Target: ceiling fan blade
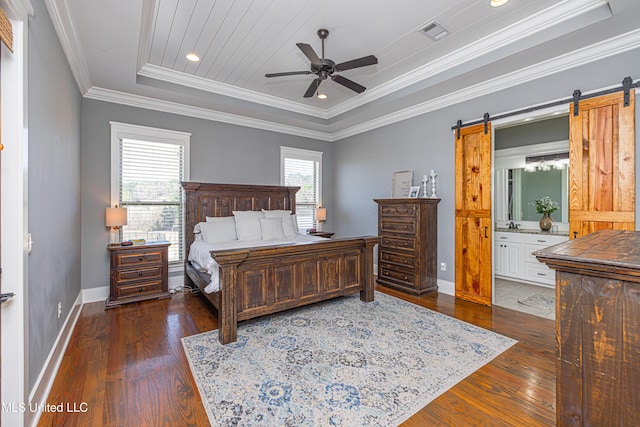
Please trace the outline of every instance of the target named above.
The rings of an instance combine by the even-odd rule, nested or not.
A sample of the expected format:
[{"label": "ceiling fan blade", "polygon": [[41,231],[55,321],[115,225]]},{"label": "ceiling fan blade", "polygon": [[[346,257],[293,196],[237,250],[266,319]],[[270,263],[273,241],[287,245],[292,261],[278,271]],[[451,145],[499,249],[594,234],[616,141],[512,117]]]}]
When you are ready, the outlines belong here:
[{"label": "ceiling fan blade", "polygon": [[331,77],[333,81],[346,87],[358,93],[363,93],[366,89],[366,88],[351,80],[346,78],[339,75],[335,75]]},{"label": "ceiling fan blade", "polygon": [[273,73],[265,74],[265,77],[279,77],[283,76],[300,75],[305,75],[312,74],[312,72],[310,71],[291,71],[293,72],[289,72]]},{"label": "ceiling fan blade", "polygon": [[303,43],[296,43],[297,46],[314,65],[321,66],[322,64],[321,60],[310,45]]},{"label": "ceiling fan blade", "polygon": [[334,67],[336,71],[343,71],[356,68],[377,64],[378,62],[377,58],[373,54],[365,57],[360,58],[338,64]]},{"label": "ceiling fan blade", "polygon": [[311,83],[311,84],[304,95],[304,98],[308,98],[313,97],[315,92],[317,91],[320,84],[322,80],[318,78]]}]

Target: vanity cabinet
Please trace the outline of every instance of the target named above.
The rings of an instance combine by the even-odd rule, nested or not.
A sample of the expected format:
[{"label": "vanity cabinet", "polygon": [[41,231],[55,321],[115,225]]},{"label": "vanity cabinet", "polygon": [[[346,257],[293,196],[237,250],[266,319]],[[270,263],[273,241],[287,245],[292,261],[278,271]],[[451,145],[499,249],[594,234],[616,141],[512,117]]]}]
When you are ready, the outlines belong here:
[{"label": "vanity cabinet", "polygon": [[544,233],[508,232],[496,232],[494,234],[494,271],[496,276],[553,288],[555,281],[554,271],[543,264],[539,263],[532,252],[569,240],[567,236]]},{"label": "vanity cabinet", "polygon": [[512,278],[521,279],[523,272],[523,264],[522,260],[523,248],[523,240],[522,235],[515,233],[495,232],[494,270],[496,275]]}]

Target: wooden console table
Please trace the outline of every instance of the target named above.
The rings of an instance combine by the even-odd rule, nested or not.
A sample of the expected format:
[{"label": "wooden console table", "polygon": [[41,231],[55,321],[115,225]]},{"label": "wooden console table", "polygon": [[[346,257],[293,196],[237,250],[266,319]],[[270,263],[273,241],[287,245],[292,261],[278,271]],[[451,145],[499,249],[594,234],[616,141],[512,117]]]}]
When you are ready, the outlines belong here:
[{"label": "wooden console table", "polygon": [[534,252],[537,259],[556,270],[556,357],[557,379],[556,415],[558,426],[629,426],[638,424],[640,411],[640,232],[603,230],[561,244]]}]

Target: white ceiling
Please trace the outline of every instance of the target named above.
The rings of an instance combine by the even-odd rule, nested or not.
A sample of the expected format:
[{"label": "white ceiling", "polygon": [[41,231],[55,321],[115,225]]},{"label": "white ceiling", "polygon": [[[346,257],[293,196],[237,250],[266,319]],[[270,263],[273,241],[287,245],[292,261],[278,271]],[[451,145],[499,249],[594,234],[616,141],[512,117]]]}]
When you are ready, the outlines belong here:
[{"label": "white ceiling", "polygon": [[[455,101],[455,95],[433,97],[456,77],[473,72],[469,85],[496,85],[491,65],[498,64],[522,81],[523,74],[540,77],[540,71],[551,73],[553,62],[584,63],[612,52],[640,47],[640,24],[632,17],[637,14],[637,0],[512,0],[501,8],[491,8],[488,0],[402,0],[398,1],[336,0],[44,0],[81,91],[87,97],[328,140],[335,140],[423,112],[434,105]],[[327,100],[302,97],[315,75],[266,78],[265,73],[309,70],[309,61],[295,45],[299,42],[307,43],[321,56],[321,42],[316,33],[319,28],[327,28],[330,33],[325,43],[325,56],[338,63],[369,55],[376,55],[379,64],[339,73],[368,88],[360,95],[328,79],[320,87],[329,95]],[[452,34],[437,42],[417,31],[435,20]],[[189,51],[199,54],[201,61],[193,64],[184,58]],[[504,76],[501,83],[508,84],[510,74]]]}]

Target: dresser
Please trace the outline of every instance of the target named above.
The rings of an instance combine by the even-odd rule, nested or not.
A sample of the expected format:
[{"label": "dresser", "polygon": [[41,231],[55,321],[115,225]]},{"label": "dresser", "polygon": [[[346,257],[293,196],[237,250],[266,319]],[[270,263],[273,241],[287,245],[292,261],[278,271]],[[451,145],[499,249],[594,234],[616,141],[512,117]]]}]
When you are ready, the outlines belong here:
[{"label": "dresser", "polygon": [[556,270],[556,426],[637,426],[639,422],[640,388],[640,232],[603,230],[560,244],[533,252],[537,259]]},{"label": "dresser", "polygon": [[127,303],[159,298],[166,298],[171,296],[168,290],[168,250],[169,242],[153,242],[142,245],[123,246],[110,244],[107,248],[110,254],[110,294],[106,302],[106,308],[115,307]]},{"label": "dresser", "polygon": [[378,231],[381,241],[378,247],[378,273],[377,284],[400,290],[413,295],[420,295],[437,291],[437,205],[441,199],[416,198],[394,198],[392,199],[377,199],[373,200],[378,204]]}]

